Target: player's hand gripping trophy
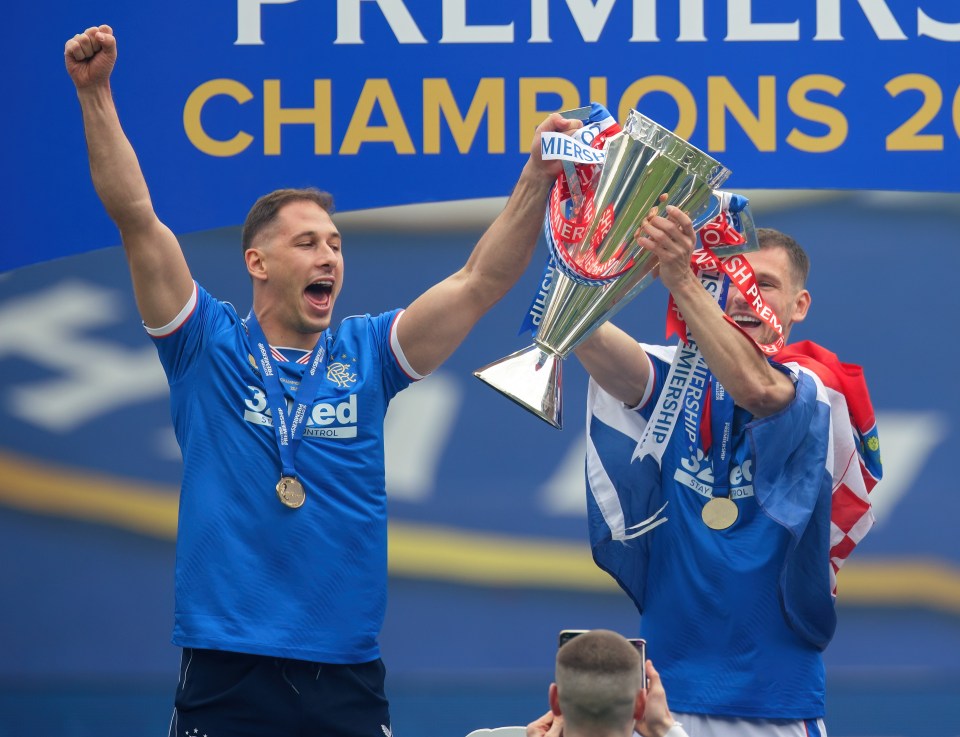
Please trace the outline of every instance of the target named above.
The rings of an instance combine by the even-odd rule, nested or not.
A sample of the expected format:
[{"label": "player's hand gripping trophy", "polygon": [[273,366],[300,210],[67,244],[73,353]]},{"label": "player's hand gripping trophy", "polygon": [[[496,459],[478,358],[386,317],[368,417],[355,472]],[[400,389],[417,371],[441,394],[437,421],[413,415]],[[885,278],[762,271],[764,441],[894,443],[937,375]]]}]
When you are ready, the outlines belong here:
[{"label": "player's hand gripping trophy", "polygon": [[477,377],[555,427],[562,427],[562,361],[574,348],[654,280],[657,261],[643,246],[643,237],[636,234],[652,207],[676,206],[688,214],[698,229],[718,214],[720,207],[716,191],[732,172],[711,157],[638,112],[632,110],[622,130],[600,105],[562,113],[587,120],[574,137],[550,133],[541,140],[543,157],[563,159],[564,171],[551,192],[545,223],[546,236],[557,271],[534,340],[534,344],[475,371]]}]

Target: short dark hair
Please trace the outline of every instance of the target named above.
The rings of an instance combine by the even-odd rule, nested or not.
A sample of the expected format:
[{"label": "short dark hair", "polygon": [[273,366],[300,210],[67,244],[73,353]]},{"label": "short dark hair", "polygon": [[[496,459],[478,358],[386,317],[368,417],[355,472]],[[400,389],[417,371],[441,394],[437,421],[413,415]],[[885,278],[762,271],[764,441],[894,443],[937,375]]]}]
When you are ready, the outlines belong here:
[{"label": "short dark hair", "polygon": [[305,201],[314,203],[331,215],[334,211],[334,204],[332,194],[313,187],[295,189],[289,188],[276,190],[260,197],[251,208],[247,216],[242,229],[242,248],[244,253],[253,246],[253,242],[260,233],[275,221],[281,208],[292,202]]},{"label": "short dark hair", "polygon": [[643,663],[637,649],[619,634],[608,630],[591,630],[568,641],[558,649],[556,661],[556,681],[561,708],[568,723],[581,728],[590,725],[597,727],[618,728],[632,721],[637,694],[641,686]]},{"label": "short dark hair", "polygon": [[782,232],[772,228],[757,228],[757,238],[761,249],[772,248],[782,248],[787,252],[795,280],[799,289],[804,289],[809,274],[810,261],[806,252],[794,238]]}]

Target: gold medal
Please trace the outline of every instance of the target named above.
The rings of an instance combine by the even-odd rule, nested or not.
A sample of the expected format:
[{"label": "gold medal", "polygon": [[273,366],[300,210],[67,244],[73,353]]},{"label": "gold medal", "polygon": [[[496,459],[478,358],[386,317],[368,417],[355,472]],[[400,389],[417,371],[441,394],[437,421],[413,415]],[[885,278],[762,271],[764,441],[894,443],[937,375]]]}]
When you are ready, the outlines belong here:
[{"label": "gold medal", "polygon": [[288,476],[283,476],[276,486],[276,491],[280,500],[285,506],[295,509],[301,507],[305,501],[305,491],[302,485],[296,478]]},{"label": "gold medal", "polygon": [[723,530],[729,528],[737,520],[739,512],[736,503],[728,497],[715,497],[708,501],[702,510],[702,519],[706,526],[714,530]]}]

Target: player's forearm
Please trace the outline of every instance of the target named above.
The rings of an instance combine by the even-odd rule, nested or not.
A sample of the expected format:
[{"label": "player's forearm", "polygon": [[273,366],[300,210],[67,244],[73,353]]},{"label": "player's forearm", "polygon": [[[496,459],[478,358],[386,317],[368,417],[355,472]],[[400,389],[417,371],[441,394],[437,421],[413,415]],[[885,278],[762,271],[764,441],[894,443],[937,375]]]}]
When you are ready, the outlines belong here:
[{"label": "player's forearm", "polygon": [[575,355],[597,384],[610,395],[630,407],[636,407],[642,399],[646,389],[650,373],[650,360],[638,343],[624,332],[610,323],[604,323],[588,338],[575,349]]},{"label": "player's forearm", "polygon": [[108,85],[81,89],[78,93],[82,108],[92,180],[103,205],[119,229],[127,256],[138,307],[145,324],[151,327],[163,326],[176,316],[186,303],[193,289],[192,278],[175,236],[156,216],[135,152],[122,130]]},{"label": "player's forearm", "polygon": [[701,285],[692,272],[689,278],[674,286],[671,292],[690,332],[702,353],[707,365],[736,403],[758,417],[771,415],[785,407],[794,398],[794,386],[789,377],[773,368],[749,338],[727,322],[720,307]]},{"label": "player's forearm", "polygon": [[528,265],[537,240],[550,180],[542,176],[537,177],[528,163],[505,207],[474,248],[464,267],[424,293],[409,306],[397,327],[399,340],[411,365],[419,374],[431,373],[456,349],[479,319],[511,288]]},{"label": "player's forearm", "polygon": [[542,227],[547,195],[553,180],[546,177],[528,162],[523,171],[504,209],[479,241],[464,268],[470,283],[478,298],[490,306],[506,294],[524,272],[530,261]]},{"label": "player's forearm", "polygon": [[134,150],[122,129],[112,97],[108,86],[98,86],[78,91],[82,112],[92,180],[95,188],[105,208],[123,234],[153,226],[156,218],[147,186]]}]

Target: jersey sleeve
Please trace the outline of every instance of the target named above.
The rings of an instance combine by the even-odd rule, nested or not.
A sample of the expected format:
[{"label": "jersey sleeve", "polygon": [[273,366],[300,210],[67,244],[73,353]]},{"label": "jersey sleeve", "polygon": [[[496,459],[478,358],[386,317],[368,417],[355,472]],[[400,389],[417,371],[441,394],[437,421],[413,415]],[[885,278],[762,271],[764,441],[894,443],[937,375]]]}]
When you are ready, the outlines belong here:
[{"label": "jersey sleeve", "polygon": [[808,373],[796,373],[796,397],[780,413],[751,422],[747,427],[755,463],[753,484],[758,504],[768,516],[790,532],[791,538],[780,580],[781,599],[784,615],[790,627],[808,642],[823,650],[832,638],[837,624],[831,580],[830,555],[832,480],[827,464],[831,433],[831,413],[829,401]]},{"label": "jersey sleeve", "polygon": [[383,367],[384,388],[389,399],[397,393],[411,384],[425,377],[411,367],[401,347],[397,337],[397,323],[402,318],[404,310],[398,309],[383,313],[371,319],[375,333]]},{"label": "jersey sleeve", "polygon": [[634,453],[656,404],[670,366],[667,354],[655,347],[642,345],[652,368],[641,402],[634,408],[626,406],[605,392],[591,379],[589,383],[587,405],[587,447],[585,468],[587,492],[588,526],[593,558],[598,566],[612,576],[634,602],[639,611],[643,612],[650,543],[646,533],[664,522],[659,466],[652,457],[634,464]]},{"label": "jersey sleeve", "polygon": [[203,352],[211,336],[222,330],[230,329],[240,320],[233,307],[212,297],[203,287],[195,284],[194,294],[177,317],[169,324],[161,328],[145,328],[153,340],[169,383],[173,384],[185,376]]},{"label": "jersey sleeve", "polygon": [[773,415],[751,421],[747,427],[753,457],[755,462],[754,485],[758,501],[775,520],[789,529],[795,535],[801,532],[807,515],[819,493],[819,484],[807,483],[815,477],[819,479],[826,470],[827,447],[829,439],[829,405],[819,399],[817,385],[806,373],[795,374],[796,392],[794,399],[781,411]]},{"label": "jersey sleeve", "polygon": [[651,368],[647,385],[640,403],[634,408],[646,421],[651,417],[665,383],[670,367],[670,362],[672,358],[672,347],[664,348],[665,347],[641,344]]}]

